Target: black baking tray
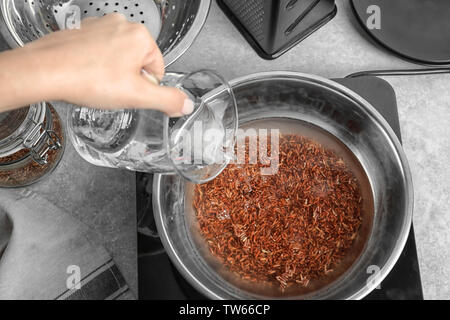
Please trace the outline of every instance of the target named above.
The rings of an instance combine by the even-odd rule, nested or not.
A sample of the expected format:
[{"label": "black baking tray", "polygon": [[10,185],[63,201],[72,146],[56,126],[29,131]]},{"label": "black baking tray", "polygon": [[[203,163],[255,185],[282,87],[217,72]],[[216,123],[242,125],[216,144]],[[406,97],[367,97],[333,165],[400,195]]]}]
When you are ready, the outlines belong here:
[{"label": "black baking tray", "polygon": [[[138,238],[139,258],[138,263],[139,299],[206,299],[195,290],[178,272],[172,265],[168,257],[164,251],[158,238],[146,236],[140,234]],[[422,300],[423,295],[413,225],[411,227],[410,233],[404,249],[395,266],[381,284],[380,289],[376,289],[365,298],[369,300]],[[375,77],[361,77],[356,79],[333,79],[337,82],[353,90],[372,104],[388,122],[401,141],[401,137],[395,90],[385,81]],[[152,206],[151,202],[152,174],[137,174],[137,183],[138,216],[147,216],[147,219],[152,220]],[[148,221],[150,228],[154,228],[152,221]]]}]

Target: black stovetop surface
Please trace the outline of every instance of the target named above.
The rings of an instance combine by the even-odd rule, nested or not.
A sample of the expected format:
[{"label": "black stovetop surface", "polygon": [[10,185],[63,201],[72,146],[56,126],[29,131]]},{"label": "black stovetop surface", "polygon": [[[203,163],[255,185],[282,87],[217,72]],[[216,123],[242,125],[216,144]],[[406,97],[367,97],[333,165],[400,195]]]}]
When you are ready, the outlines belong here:
[{"label": "black stovetop surface", "polygon": [[[140,231],[138,235],[138,250],[139,258],[138,263],[139,299],[205,299],[187,283],[172,265],[156,235],[151,201],[152,175],[138,173],[137,178],[137,195],[138,221]],[[394,268],[381,284],[380,288],[373,291],[364,299],[423,299],[422,289],[413,227],[411,227],[409,237],[402,253]],[[387,82],[378,78],[362,77],[355,79],[334,79],[338,82],[356,92],[368,101],[383,115],[401,141],[400,127],[395,92]]]}]

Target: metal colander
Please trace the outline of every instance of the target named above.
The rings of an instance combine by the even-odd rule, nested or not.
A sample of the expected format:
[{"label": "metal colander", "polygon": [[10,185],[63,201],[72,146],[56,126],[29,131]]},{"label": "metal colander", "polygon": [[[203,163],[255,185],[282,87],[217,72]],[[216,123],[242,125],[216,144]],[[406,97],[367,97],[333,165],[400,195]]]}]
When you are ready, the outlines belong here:
[{"label": "metal colander", "polygon": [[0,30],[11,47],[21,46],[51,32],[66,28],[83,18],[93,16],[101,16],[114,12],[119,12],[123,14],[131,21],[144,24],[156,39],[165,59],[166,66],[170,65],[188,49],[200,31],[206,19],[210,6],[211,0],[0,0],[0,8],[2,13],[0,17]]}]

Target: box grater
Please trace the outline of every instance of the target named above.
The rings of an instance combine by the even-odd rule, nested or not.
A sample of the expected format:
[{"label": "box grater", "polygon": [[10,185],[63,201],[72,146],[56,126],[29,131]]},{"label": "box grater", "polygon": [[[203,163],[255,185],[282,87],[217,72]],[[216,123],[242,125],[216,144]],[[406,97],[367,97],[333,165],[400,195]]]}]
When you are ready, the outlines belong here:
[{"label": "box grater", "polygon": [[334,0],[217,0],[222,9],[260,56],[266,59],[275,59],[284,53],[311,34],[330,20],[336,15],[337,9]]}]

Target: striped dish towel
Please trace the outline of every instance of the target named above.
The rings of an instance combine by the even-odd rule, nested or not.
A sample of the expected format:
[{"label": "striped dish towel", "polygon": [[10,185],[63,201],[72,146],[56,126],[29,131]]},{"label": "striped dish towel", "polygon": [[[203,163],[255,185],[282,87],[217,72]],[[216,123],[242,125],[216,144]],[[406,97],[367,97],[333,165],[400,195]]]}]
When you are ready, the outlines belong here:
[{"label": "striped dish towel", "polygon": [[38,195],[27,189],[19,189],[9,190],[1,189],[0,194],[0,299],[49,299],[72,300],[134,299],[122,275],[110,256],[98,240],[94,232],[62,210]]}]

